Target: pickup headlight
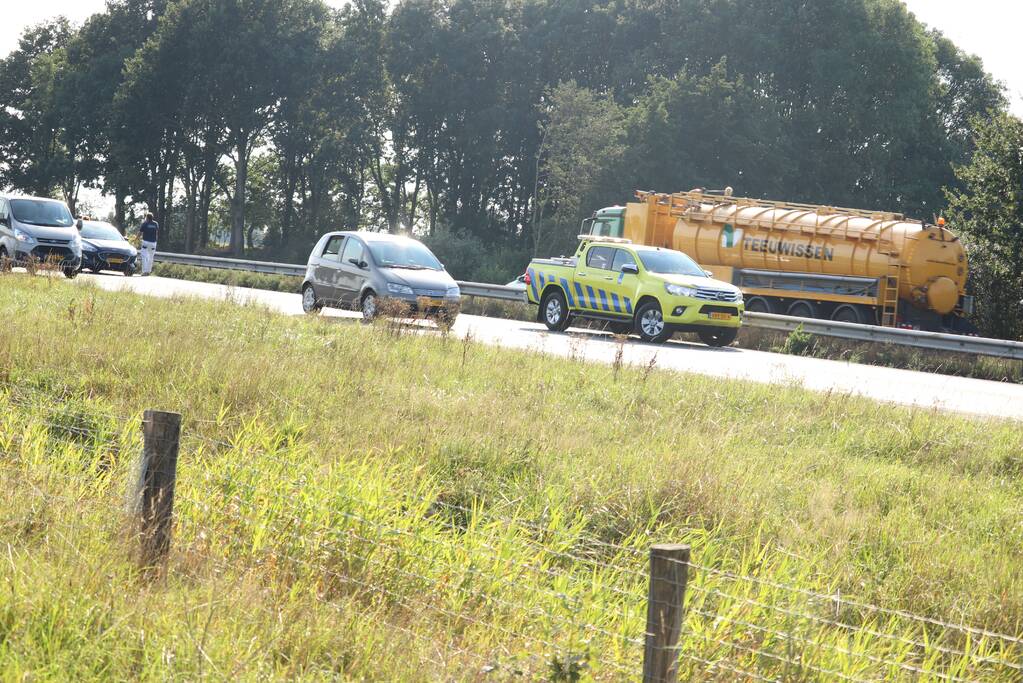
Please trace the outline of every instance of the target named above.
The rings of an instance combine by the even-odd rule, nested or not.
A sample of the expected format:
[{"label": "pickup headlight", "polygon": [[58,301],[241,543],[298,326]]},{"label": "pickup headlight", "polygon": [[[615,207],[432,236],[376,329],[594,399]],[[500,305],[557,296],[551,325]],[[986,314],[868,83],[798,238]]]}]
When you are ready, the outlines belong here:
[{"label": "pickup headlight", "polygon": [[387,285],[388,293],[396,295],[406,295],[411,296],[415,294],[410,286],[397,283],[389,282]]},{"label": "pickup headlight", "polygon": [[29,234],[17,228],[15,228],[13,232],[16,239],[19,241],[28,243],[35,242],[35,239]]},{"label": "pickup headlight", "polygon": [[680,285],[666,283],[665,287],[667,292],[672,295],[675,296],[694,297],[697,292],[697,288]]},{"label": "pickup headlight", "polygon": [[456,286],[447,288],[445,297],[449,298],[460,297],[460,288]]}]

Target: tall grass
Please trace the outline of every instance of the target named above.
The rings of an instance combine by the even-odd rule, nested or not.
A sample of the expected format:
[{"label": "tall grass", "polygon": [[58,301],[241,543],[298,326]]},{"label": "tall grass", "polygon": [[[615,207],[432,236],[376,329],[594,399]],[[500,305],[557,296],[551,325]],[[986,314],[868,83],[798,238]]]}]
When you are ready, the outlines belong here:
[{"label": "tall grass", "polygon": [[[733,680],[746,671],[792,680],[974,678],[1000,681],[1019,672],[998,662],[1023,663],[1012,643],[799,592],[814,591],[1015,635],[1023,633],[1021,490],[1023,430],[1017,425],[893,407],[853,398],[631,368],[613,368],[491,348],[449,335],[402,333],[329,319],[294,319],[226,302],[149,299],[10,274],[0,285],[0,539],[0,669],[8,679],[343,678],[381,680],[636,679],[645,613],[645,548],[660,540],[691,543],[695,562],[682,650],[683,678]],[[147,584],[134,570],[124,502],[139,444],[139,413],[150,406],[185,413],[173,553],[163,580]]]}]

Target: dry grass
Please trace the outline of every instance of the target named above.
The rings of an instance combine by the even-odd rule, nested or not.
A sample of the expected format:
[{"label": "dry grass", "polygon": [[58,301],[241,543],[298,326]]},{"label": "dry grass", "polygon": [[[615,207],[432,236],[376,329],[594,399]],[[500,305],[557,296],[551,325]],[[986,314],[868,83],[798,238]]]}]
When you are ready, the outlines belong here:
[{"label": "dry grass", "polygon": [[[897,408],[856,399],[619,366],[599,366],[495,349],[436,332],[409,334],[327,318],[296,319],[226,302],[150,299],[15,275],[3,277],[0,299],[0,487],[0,667],[5,679],[334,678],[389,680],[622,679],[638,672],[644,614],[644,549],[654,541],[689,542],[699,564],[767,581],[736,581],[705,571],[695,572],[682,652],[720,667],[685,658],[682,678],[732,680],[737,668],[795,681],[835,678],[929,680],[942,676],[1002,680],[1018,672],[995,661],[1023,662],[1013,646],[848,605],[817,601],[774,583],[825,592],[1017,635],[1023,634],[1021,490],[1023,434],[1018,425]],[[186,415],[174,549],[164,581],[142,583],[131,563],[123,509],[143,408],[177,409]]]}]

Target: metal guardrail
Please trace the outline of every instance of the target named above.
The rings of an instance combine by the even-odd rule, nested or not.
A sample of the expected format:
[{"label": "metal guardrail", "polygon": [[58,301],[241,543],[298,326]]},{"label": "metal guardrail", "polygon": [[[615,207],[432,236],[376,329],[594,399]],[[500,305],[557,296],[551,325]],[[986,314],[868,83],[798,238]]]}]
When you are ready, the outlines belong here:
[{"label": "metal guardrail", "polygon": [[160,262],[216,269],[234,270],[302,277],[306,272],[306,266],[282,263],[244,260],[240,259],[171,253],[158,251],[155,255],[155,261]]},{"label": "metal guardrail", "polygon": [[[857,341],[893,344],[935,350],[1023,360],[1023,342],[1019,342],[867,325],[749,312],[744,315],[744,325],[790,333],[801,326],[809,334],[847,339]],[[299,265],[157,252],[156,261],[211,268],[239,270],[285,275],[304,276],[307,267]],[[468,296],[525,302],[525,291],[510,287],[483,283],[457,282],[464,296]]]},{"label": "metal guardrail", "polygon": [[801,318],[762,313],[745,313],[744,324],[760,328],[792,333],[801,325],[804,331],[814,335],[835,337],[858,341],[884,343],[945,351],[1023,360],[1023,342],[1011,341],[877,326],[813,319]]}]

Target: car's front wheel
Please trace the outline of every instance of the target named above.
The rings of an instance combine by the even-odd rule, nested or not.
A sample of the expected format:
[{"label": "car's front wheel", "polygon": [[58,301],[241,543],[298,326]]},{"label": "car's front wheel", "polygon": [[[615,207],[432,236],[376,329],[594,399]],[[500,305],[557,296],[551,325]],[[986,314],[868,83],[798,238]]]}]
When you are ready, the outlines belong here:
[{"label": "car's front wheel", "polygon": [[370,323],[375,319],[378,313],[378,299],[374,292],[369,292],[362,297],[361,304],[361,310],[364,323]]},{"label": "car's front wheel", "polygon": [[709,346],[716,347],[726,347],[732,344],[736,340],[739,330],[738,328],[710,328],[698,331],[698,336],[703,343]]},{"label": "car's front wheel", "polygon": [[541,309],[543,320],[546,325],[550,330],[560,332],[564,331],[569,325],[570,321],[570,317],[565,298],[561,291],[557,289],[552,289],[545,294],[541,302]]},{"label": "car's front wheel", "polygon": [[653,343],[664,343],[672,336],[672,332],[664,320],[660,304],[655,301],[648,301],[639,308],[636,315],[636,331],[643,341]]},{"label": "car's front wheel", "polygon": [[302,295],[302,305],[304,313],[311,315],[320,311],[322,307],[322,303],[319,301],[312,284],[308,284],[303,288]]}]

